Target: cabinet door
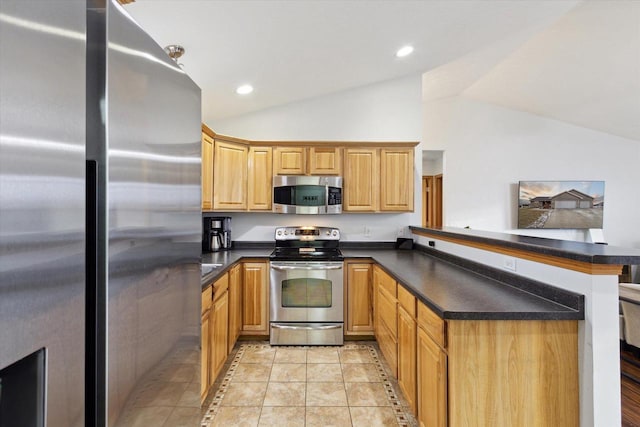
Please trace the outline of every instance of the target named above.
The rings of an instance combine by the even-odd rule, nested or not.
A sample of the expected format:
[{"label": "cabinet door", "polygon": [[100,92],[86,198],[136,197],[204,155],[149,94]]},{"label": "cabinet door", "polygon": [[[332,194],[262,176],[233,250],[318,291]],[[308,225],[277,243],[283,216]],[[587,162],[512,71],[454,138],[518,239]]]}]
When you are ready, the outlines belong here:
[{"label": "cabinet door", "polygon": [[239,264],[231,268],[229,272],[229,328],[227,353],[230,354],[234,346],[240,333],[242,319],[241,282],[241,265]]},{"label": "cabinet door", "polygon": [[416,342],[417,324],[415,318],[408,313],[403,307],[399,306],[398,311],[398,384],[402,391],[414,415],[416,414]]},{"label": "cabinet door", "polygon": [[378,210],[379,176],[379,162],[377,149],[345,149],[345,157],[343,210],[348,211],[355,211],[370,212]]},{"label": "cabinet door", "polygon": [[372,265],[368,263],[347,263],[347,310],[346,317],[347,321],[346,330],[346,334],[353,334],[364,333],[369,334],[373,332],[373,304],[372,281]]},{"label": "cabinet door", "polygon": [[239,144],[229,143],[216,140],[214,152],[214,175],[213,210],[245,210],[247,206],[247,156],[248,150],[246,146]]},{"label": "cabinet door", "polygon": [[378,285],[376,307],[379,313],[376,328],[376,336],[381,352],[388,364],[393,376],[397,378],[398,359],[397,358],[397,302],[386,290]]},{"label": "cabinet door", "polygon": [[248,210],[264,210],[271,211],[272,207],[272,147],[250,147],[248,161]]},{"label": "cabinet door", "polygon": [[304,175],[306,171],[306,148],[302,147],[276,147],[274,150],[274,175]]},{"label": "cabinet door", "polygon": [[446,355],[442,349],[420,328],[418,328],[417,341],[417,378],[418,400],[418,420],[420,427],[445,427],[447,424],[447,417],[446,413],[447,403],[446,385],[447,360]]},{"label": "cabinet door", "polygon": [[210,340],[210,330],[209,326],[210,310],[206,310],[202,315],[201,320],[201,388],[200,392],[201,396],[201,402],[205,400],[209,387],[209,362]]},{"label": "cabinet door", "polygon": [[202,159],[201,174],[202,180],[201,184],[202,194],[202,210],[212,210],[213,190],[213,161],[214,143],[213,139],[206,134],[202,132]]},{"label": "cabinet door", "polygon": [[408,149],[382,149],[380,152],[380,211],[413,211],[414,207],[414,151],[412,147]]},{"label": "cabinet door", "polygon": [[243,334],[248,335],[268,335],[269,331],[269,324],[268,267],[268,263],[264,262],[248,262],[243,264],[243,292],[242,327]]},{"label": "cabinet door", "polygon": [[212,351],[211,362],[211,371],[210,384],[213,384],[216,378],[222,369],[227,356],[228,334],[228,321],[229,295],[228,291],[224,291],[221,296],[216,296],[211,313],[212,323],[211,325],[212,337],[211,347]]},{"label": "cabinet door", "polygon": [[340,175],[342,168],[342,149],[334,147],[309,147],[309,175]]}]

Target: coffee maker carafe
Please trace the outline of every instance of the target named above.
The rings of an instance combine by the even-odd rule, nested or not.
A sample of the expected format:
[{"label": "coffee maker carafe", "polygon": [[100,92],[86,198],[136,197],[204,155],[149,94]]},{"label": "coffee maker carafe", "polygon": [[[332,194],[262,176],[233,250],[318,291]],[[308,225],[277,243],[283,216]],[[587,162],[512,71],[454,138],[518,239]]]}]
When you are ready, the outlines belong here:
[{"label": "coffee maker carafe", "polygon": [[203,220],[203,252],[213,252],[232,248],[231,247],[231,236],[230,217],[205,217]]}]

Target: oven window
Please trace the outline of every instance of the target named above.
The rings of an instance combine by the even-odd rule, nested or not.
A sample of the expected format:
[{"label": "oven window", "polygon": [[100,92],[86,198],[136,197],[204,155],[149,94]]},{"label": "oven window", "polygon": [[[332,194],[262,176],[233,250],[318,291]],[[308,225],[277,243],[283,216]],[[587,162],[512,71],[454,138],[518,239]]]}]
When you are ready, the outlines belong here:
[{"label": "oven window", "polygon": [[282,307],[326,308],[331,307],[332,303],[332,283],[329,279],[309,278],[295,278],[282,280]]}]

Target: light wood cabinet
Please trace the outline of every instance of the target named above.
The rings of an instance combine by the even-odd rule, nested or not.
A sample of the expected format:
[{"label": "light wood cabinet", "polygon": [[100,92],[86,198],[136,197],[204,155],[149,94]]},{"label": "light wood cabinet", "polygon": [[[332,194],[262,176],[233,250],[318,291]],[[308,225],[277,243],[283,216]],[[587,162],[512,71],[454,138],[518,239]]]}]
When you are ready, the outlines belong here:
[{"label": "light wood cabinet", "polygon": [[313,175],[340,175],[342,170],[342,149],[337,147],[309,147],[309,151],[308,174]]},{"label": "light wood cabinet", "polygon": [[210,314],[212,302],[212,289],[210,285],[202,292],[201,297],[202,301],[201,306],[201,387],[200,391],[201,397],[201,402],[204,401],[208,391],[209,385],[210,345]]},{"label": "light wood cabinet", "polygon": [[416,361],[417,353],[416,342],[417,338],[416,305],[416,298],[407,291],[402,286],[398,286],[398,321],[397,325],[398,359],[398,384],[406,399],[413,414],[417,414],[416,399]]},{"label": "light wood cabinet", "polygon": [[215,140],[214,149],[213,210],[246,210],[247,206],[247,163],[248,149],[245,145],[223,141]]},{"label": "light wood cabinet", "polygon": [[342,147],[313,147],[278,147],[274,148],[274,175],[340,175],[342,168]]},{"label": "light wood cabinet", "polygon": [[231,353],[240,333],[242,326],[242,285],[241,264],[237,264],[229,270],[229,276],[229,328],[227,353]]},{"label": "light wood cabinet", "polygon": [[202,205],[203,211],[212,209],[213,193],[213,164],[214,142],[213,138],[202,132],[201,151],[202,156],[201,173]]},{"label": "light wood cabinet", "polygon": [[378,200],[379,190],[379,165],[378,150],[371,148],[346,148],[344,156],[343,210],[354,212],[373,212],[378,210],[379,204]]},{"label": "light wood cabinet", "polygon": [[380,149],[380,211],[413,211],[414,207],[414,178],[413,174],[414,166],[414,149],[400,148],[402,149]]},{"label": "light wood cabinet", "polygon": [[[417,334],[417,394],[418,422],[420,427],[447,427],[447,355],[430,337],[423,329],[419,328]],[[471,417],[476,425],[496,425],[491,423],[485,424]],[[465,425],[465,423],[451,425]]]},{"label": "light wood cabinet", "polygon": [[346,335],[369,335],[373,333],[373,297],[372,274],[372,263],[362,263],[346,262],[346,296],[345,300],[346,316]]},{"label": "light wood cabinet", "polygon": [[228,313],[229,301],[228,297],[229,275],[230,274],[226,273],[211,285],[213,296],[212,307],[210,311],[210,357],[209,380],[209,386],[213,385],[226,359],[227,354],[228,336]]},{"label": "light wood cabinet", "polygon": [[242,300],[243,304],[242,315],[242,335],[269,335],[269,299],[268,266],[270,265],[266,262],[243,262],[242,292]]},{"label": "light wood cabinet", "polygon": [[396,283],[394,279],[386,273],[379,267],[376,264],[373,268],[373,275],[374,287],[377,289],[375,307],[376,325],[375,334],[381,351],[389,366],[394,377],[397,377],[397,368],[398,364],[397,355],[397,312]]},{"label": "light wood cabinet", "polygon": [[250,147],[248,154],[248,187],[247,191],[248,199],[248,210],[256,211],[257,210],[271,211],[272,207],[272,147]]},{"label": "light wood cabinet", "polygon": [[307,151],[305,147],[276,147],[274,150],[274,174],[279,175],[304,175],[306,171],[306,155]]}]

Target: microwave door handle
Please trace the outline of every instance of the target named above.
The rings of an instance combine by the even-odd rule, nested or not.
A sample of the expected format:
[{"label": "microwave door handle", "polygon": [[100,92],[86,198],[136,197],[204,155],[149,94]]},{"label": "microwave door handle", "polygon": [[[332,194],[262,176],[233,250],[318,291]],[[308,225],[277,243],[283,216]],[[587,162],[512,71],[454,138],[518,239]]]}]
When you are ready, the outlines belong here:
[{"label": "microwave door handle", "polygon": [[300,330],[325,330],[338,329],[342,328],[342,325],[333,325],[311,326],[299,326],[289,325],[271,324],[271,328],[277,329]]},{"label": "microwave door handle", "polygon": [[338,270],[343,268],[342,264],[333,266],[331,265],[307,266],[302,266],[274,265],[272,262],[271,267],[273,269],[282,271],[287,270]]}]

